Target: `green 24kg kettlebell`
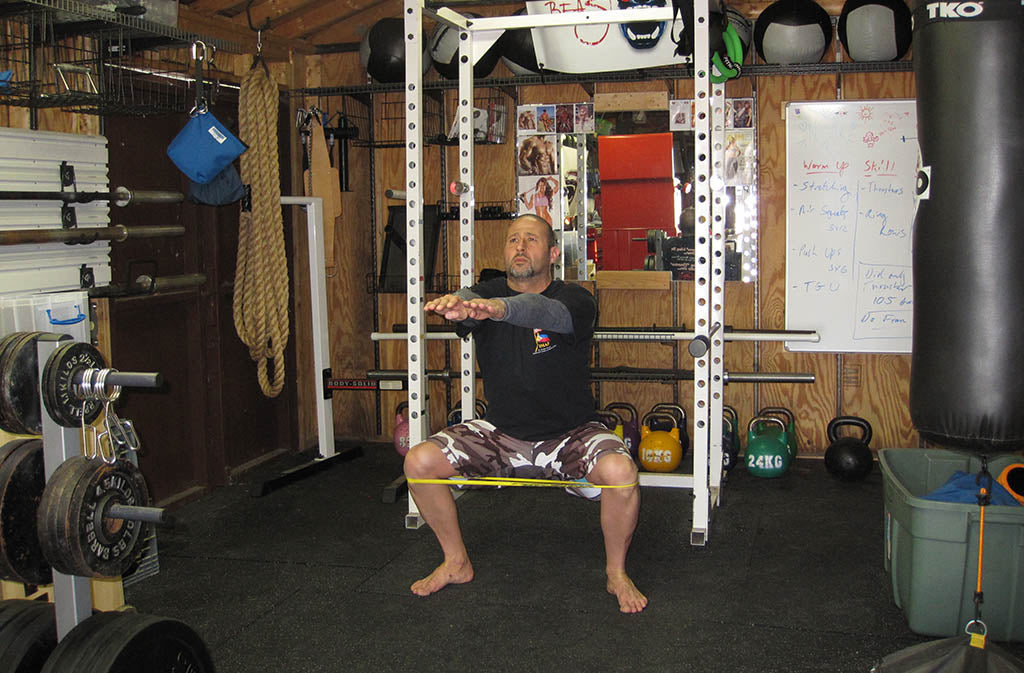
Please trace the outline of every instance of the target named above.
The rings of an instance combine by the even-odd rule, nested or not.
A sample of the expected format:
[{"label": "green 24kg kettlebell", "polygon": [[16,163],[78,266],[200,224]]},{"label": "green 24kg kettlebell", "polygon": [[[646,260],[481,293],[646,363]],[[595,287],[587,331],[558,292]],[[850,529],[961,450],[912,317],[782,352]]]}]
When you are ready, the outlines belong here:
[{"label": "green 24kg kettlebell", "polygon": [[763,478],[774,478],[782,476],[787,471],[792,459],[786,440],[786,427],[782,420],[775,416],[758,416],[752,418],[748,425],[746,456],[746,468],[752,476]]},{"label": "green 24kg kettlebell", "polygon": [[789,409],[782,407],[765,407],[756,415],[762,417],[767,416],[772,417],[779,417],[784,423],[784,431],[786,447],[791,461],[796,458],[797,452],[795,421],[793,413]]}]

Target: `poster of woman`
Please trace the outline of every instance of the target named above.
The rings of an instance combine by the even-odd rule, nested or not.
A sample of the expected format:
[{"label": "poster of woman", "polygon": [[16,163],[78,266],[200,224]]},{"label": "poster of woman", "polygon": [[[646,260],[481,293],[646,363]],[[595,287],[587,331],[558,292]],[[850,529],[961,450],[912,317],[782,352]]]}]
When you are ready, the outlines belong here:
[{"label": "poster of woman", "polygon": [[557,176],[553,175],[521,177],[518,180],[519,190],[520,214],[532,213],[542,218],[555,228],[560,228],[560,214],[559,181]]}]

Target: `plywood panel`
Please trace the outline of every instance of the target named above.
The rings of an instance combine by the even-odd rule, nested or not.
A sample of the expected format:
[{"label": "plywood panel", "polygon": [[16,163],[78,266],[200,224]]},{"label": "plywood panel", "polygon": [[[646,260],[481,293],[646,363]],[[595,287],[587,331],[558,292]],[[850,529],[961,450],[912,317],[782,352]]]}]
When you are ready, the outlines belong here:
[{"label": "plywood panel", "polygon": [[[830,75],[795,77],[764,77],[758,79],[758,101],[759,219],[760,328],[781,330],[785,325],[785,262],[787,253],[785,227],[785,127],[779,111],[783,102],[793,100],[821,100],[835,98],[835,77]],[[816,375],[816,384],[763,384],[759,386],[758,407],[781,406],[791,409],[796,417],[798,443],[801,451],[820,452],[825,445],[825,426],[836,410],[835,355],[787,353],[779,343],[763,343],[760,349],[760,371],[765,372],[810,372]]]}]

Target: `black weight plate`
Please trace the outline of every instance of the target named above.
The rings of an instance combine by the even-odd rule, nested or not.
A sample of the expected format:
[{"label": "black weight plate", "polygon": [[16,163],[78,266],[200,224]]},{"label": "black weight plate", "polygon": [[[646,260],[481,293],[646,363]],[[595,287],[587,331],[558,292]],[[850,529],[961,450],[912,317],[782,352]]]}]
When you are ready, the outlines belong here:
[{"label": "black weight plate", "polygon": [[42,332],[26,332],[14,344],[7,353],[0,371],[0,398],[3,402],[6,416],[16,434],[41,434],[42,430],[40,411],[38,359],[36,343]]},{"label": "black weight plate", "polygon": [[79,673],[94,670],[87,667],[85,660],[93,655],[95,647],[93,643],[95,634],[124,613],[118,612],[104,612],[94,614],[77,625],[63,638],[54,650],[42,668],[40,673]]},{"label": "black weight plate", "polygon": [[32,607],[42,602],[26,599],[9,599],[0,602],[0,633],[2,633],[8,623],[12,621],[13,619],[27,610],[36,609]]},{"label": "black weight plate", "polygon": [[34,605],[23,610],[0,631],[0,670],[11,673],[38,673],[57,644],[55,611],[52,604],[30,600]]},{"label": "black weight plate", "polygon": [[68,459],[58,466],[45,485],[37,516],[37,525],[40,544],[44,556],[54,568],[66,574],[75,574],[71,557],[70,526],[68,519],[76,488],[82,481],[81,475],[91,469],[92,461],[82,456],[76,456]]},{"label": "black weight plate", "polygon": [[51,569],[42,551],[37,532],[37,514],[45,484],[43,445],[41,440],[30,440],[21,444],[0,463],[0,578],[30,584],[48,584],[52,582]]},{"label": "black weight plate", "polygon": [[[73,342],[60,347],[51,354],[44,369],[43,385],[44,389],[43,402],[49,415],[60,425],[71,428],[78,427],[82,423],[83,405],[75,393],[73,384],[75,375],[86,369],[101,369],[107,367],[102,355],[93,345],[82,342]],[[97,400],[85,401],[85,423],[92,423],[100,414],[102,406]]]},{"label": "black weight plate", "polygon": [[90,661],[90,671],[106,673],[212,673],[214,669],[212,660],[205,644],[196,632],[182,621],[137,613],[122,613],[121,619],[113,620],[92,638],[97,643],[96,658]]},{"label": "black weight plate", "polygon": [[[3,371],[6,354],[14,344],[17,341],[25,334],[21,332],[15,332],[5,336],[0,342],[0,374]],[[13,421],[9,419],[6,410],[6,404],[0,395],[0,428],[8,432],[14,432],[13,427]]]},{"label": "black weight plate", "polygon": [[120,460],[113,464],[77,457],[63,463],[48,481],[40,510],[39,536],[44,554],[54,568],[67,574],[97,577],[116,577],[128,570],[143,550],[142,543],[149,535],[149,525],[136,521],[104,518],[104,514],[112,504],[146,506],[150,503],[148,489],[140,472],[131,462]]}]

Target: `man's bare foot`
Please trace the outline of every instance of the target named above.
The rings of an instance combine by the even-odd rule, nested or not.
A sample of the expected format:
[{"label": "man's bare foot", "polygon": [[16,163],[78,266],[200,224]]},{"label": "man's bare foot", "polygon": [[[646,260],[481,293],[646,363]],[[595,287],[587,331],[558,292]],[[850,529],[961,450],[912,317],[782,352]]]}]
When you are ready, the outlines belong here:
[{"label": "man's bare foot", "polygon": [[620,611],[624,613],[636,613],[641,611],[647,606],[648,600],[635,586],[625,572],[608,572],[607,591],[617,597],[619,604]]},{"label": "man's bare foot", "polygon": [[412,592],[420,596],[426,596],[436,592],[448,585],[466,583],[474,578],[474,570],[468,559],[461,563],[451,563],[445,561],[426,577],[413,583],[411,587]]}]

